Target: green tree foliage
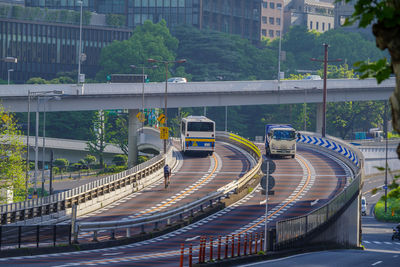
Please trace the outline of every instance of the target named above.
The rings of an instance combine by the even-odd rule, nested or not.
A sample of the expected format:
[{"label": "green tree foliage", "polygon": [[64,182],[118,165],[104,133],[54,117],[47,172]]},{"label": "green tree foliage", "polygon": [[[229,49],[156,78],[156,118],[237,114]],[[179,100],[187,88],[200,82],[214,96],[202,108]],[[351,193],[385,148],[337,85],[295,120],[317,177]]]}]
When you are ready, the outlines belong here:
[{"label": "green tree foliage", "polygon": [[191,26],[182,26],[174,28],[173,33],[179,40],[178,58],[184,58],[188,60],[185,66],[186,71],[192,75],[194,81],[222,80],[243,80],[266,79],[271,79],[273,71],[277,58],[273,56],[273,52],[269,49],[261,49],[254,46],[249,41],[234,35],[230,35],[214,31],[206,30],[201,31]]},{"label": "green tree foliage", "polygon": [[126,155],[118,155],[114,156],[114,157],[112,161],[116,166],[123,166],[127,164],[128,158]]},{"label": "green tree foliage", "polygon": [[100,168],[104,168],[104,151],[107,145],[106,142],[105,124],[107,123],[107,118],[104,114],[104,110],[101,110],[96,112],[94,116],[92,121],[93,123],[93,127],[91,130],[91,136],[87,144],[89,152],[99,158]]},{"label": "green tree foliage", "polygon": [[123,26],[125,25],[126,17],[124,15],[114,14],[106,14],[106,23],[111,26],[115,26],[118,27]]},{"label": "green tree foliage", "polygon": [[26,163],[24,159],[25,149],[22,138],[21,133],[18,129],[14,115],[4,110],[2,106],[0,106],[0,181],[0,190],[3,191],[0,195],[0,202],[4,202],[6,197],[3,190],[9,190],[13,192],[13,201],[20,201],[24,199],[26,191],[25,184],[25,177]]},{"label": "green tree foliage", "polygon": [[[394,73],[396,77],[396,87],[393,94],[390,98],[392,113],[392,124],[394,129],[400,134],[400,1],[396,0],[384,0],[380,1],[370,0],[357,0],[354,6],[355,10],[351,17],[346,20],[346,24],[352,24],[358,21],[360,27],[364,28],[372,23],[373,34],[376,38],[376,45],[382,50],[388,50],[391,58],[391,65],[387,64],[387,60],[384,58],[373,63],[367,62],[359,63],[359,69],[362,73],[360,77],[364,78],[370,76],[375,77],[379,83],[388,78],[391,73]],[[400,159],[400,143],[397,149],[398,158]],[[347,3],[351,0],[345,0]]]},{"label": "green tree foliage", "polygon": [[87,155],[86,155],[84,159],[81,160],[81,163],[89,170],[91,169],[94,163],[96,163],[97,160],[95,156],[89,154]]},{"label": "green tree foliage", "polygon": [[[97,75],[97,80],[105,81],[107,75],[112,74],[125,73],[131,73],[133,72],[129,65],[138,65],[147,64],[147,59],[152,58],[165,61],[172,61],[176,60],[176,51],[178,47],[178,40],[171,35],[168,28],[166,27],[166,23],[163,19],[160,23],[154,24],[150,21],[145,21],[143,25],[136,27],[131,38],[129,40],[121,41],[115,41],[108,46],[102,49],[99,61],[102,69]],[[163,65],[161,68],[146,70],[152,81],[165,81],[165,69]],[[141,73],[141,69],[137,69],[136,72]]]},{"label": "green tree foliage", "polygon": [[63,158],[57,158],[59,159],[55,159],[53,164],[59,169],[62,174],[66,170],[69,165],[69,161],[67,159]]},{"label": "green tree foliage", "polygon": [[106,127],[107,129],[107,141],[114,144],[118,145],[121,150],[123,151],[124,155],[128,155],[128,123],[127,116],[123,115],[113,116],[106,114],[108,118],[108,123]]}]

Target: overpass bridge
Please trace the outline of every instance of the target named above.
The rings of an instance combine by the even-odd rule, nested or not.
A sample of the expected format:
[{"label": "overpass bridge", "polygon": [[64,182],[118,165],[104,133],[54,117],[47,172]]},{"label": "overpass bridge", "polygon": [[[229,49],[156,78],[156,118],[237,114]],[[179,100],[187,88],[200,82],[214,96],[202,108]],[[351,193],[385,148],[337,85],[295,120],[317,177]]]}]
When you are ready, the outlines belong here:
[{"label": "overpass bridge", "polygon": [[[231,81],[176,83],[168,83],[168,108],[187,107],[226,106],[247,105],[307,103],[317,103],[317,117],[316,132],[321,132],[323,111],[322,103],[323,89],[323,80],[284,80],[279,83],[275,79],[265,81]],[[136,116],[142,104],[142,84],[138,83],[128,84],[87,84],[77,85],[73,84],[41,85],[6,85],[0,86],[0,97],[6,110],[17,112],[28,112],[28,92],[39,92],[56,90],[64,91],[60,101],[46,101],[46,112],[112,109],[129,109],[128,136],[128,162],[131,167],[137,160],[137,146],[138,138],[137,131],[141,125]],[[356,79],[327,79],[327,102],[381,100],[387,100],[395,88],[395,79],[391,78],[378,85],[375,79],[360,80]],[[147,83],[145,89],[144,107],[149,108],[164,108],[165,83]]]}]

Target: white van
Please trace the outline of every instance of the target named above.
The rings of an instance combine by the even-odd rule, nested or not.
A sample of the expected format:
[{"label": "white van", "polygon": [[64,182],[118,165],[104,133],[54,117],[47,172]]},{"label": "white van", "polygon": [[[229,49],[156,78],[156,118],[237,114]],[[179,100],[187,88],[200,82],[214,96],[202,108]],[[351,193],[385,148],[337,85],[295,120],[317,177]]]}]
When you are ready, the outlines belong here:
[{"label": "white van", "polygon": [[367,212],[367,204],[366,199],[367,198],[363,197],[361,199],[361,214],[362,216],[366,216],[367,215],[366,210]]}]

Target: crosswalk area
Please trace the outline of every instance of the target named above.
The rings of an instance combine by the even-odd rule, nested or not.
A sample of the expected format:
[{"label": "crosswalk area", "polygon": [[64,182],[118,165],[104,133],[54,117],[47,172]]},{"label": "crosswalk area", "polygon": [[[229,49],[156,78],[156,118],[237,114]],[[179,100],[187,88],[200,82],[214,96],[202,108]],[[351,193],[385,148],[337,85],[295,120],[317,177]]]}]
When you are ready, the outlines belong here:
[{"label": "crosswalk area", "polygon": [[385,241],[366,240],[364,240],[360,243],[367,249],[386,249],[398,251],[399,251],[400,254],[400,241],[391,241],[393,240]]}]

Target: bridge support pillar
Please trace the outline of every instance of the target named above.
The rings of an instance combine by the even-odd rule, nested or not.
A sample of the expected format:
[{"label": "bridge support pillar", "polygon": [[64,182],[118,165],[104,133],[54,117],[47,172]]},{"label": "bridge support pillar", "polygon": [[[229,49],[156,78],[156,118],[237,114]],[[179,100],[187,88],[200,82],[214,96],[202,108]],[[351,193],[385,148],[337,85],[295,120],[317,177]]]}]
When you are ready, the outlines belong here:
[{"label": "bridge support pillar", "polygon": [[140,110],[136,109],[130,109],[129,111],[128,128],[128,166],[129,168],[134,166],[137,164],[138,156],[138,136],[139,132],[138,131],[141,126],[141,124],[136,116]]},{"label": "bridge support pillar", "polygon": [[320,133],[321,135],[322,131],[322,127],[323,113],[323,103],[317,103],[317,107],[316,122],[316,127],[315,132]]}]

